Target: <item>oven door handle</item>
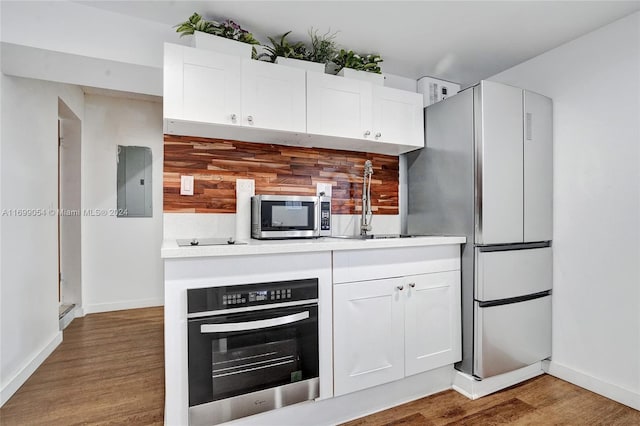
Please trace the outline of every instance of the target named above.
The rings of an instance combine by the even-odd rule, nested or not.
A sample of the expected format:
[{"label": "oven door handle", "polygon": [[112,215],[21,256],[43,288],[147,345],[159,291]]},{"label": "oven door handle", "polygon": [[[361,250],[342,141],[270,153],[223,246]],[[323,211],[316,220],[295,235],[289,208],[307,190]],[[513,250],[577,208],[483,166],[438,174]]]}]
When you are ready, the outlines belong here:
[{"label": "oven door handle", "polygon": [[246,322],[233,323],[213,324],[202,324],[200,328],[202,334],[212,333],[231,332],[254,330],[289,324],[308,319],[310,315],[309,311],[305,311],[298,313],[276,318]]}]

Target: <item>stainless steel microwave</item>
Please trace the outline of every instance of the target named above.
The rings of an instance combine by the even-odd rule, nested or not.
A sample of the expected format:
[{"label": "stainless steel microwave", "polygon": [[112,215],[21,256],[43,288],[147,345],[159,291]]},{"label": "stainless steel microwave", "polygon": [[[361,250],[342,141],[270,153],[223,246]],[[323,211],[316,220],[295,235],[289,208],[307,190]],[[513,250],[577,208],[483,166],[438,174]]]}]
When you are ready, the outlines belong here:
[{"label": "stainless steel microwave", "polygon": [[257,239],[312,238],[331,235],[331,197],[319,196],[262,195],[252,196],[251,210],[252,214],[251,225],[251,237]]}]

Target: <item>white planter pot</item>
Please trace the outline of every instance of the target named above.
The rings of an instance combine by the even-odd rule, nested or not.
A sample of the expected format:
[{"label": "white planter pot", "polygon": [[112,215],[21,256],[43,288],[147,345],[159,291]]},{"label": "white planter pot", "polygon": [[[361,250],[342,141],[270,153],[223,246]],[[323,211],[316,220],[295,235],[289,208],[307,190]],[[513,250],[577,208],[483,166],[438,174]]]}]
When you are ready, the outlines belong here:
[{"label": "white planter pot", "polygon": [[325,64],[297,59],[281,57],[277,57],[275,61],[276,64],[283,65],[291,67],[303,69],[307,71],[317,72],[324,73],[325,68]]},{"label": "white planter pot", "polygon": [[252,54],[252,45],[234,40],[199,31],[195,31],[192,40],[192,46],[199,49],[209,50],[224,54],[244,57],[250,59]]},{"label": "white planter pot", "polygon": [[370,82],[375,85],[384,86],[384,75],[380,74],[363,71],[356,70],[348,68],[342,68],[337,75],[342,76],[348,78],[357,79]]}]

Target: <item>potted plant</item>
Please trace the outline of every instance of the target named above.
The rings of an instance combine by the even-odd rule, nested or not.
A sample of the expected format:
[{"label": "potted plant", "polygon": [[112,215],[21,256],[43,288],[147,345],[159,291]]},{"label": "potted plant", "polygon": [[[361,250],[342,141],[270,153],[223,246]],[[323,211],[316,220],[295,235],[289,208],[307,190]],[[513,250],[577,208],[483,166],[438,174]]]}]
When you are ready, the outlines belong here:
[{"label": "potted plant", "polygon": [[287,38],[291,31],[287,31],[277,40],[271,37],[267,37],[271,43],[271,46],[264,46],[266,52],[259,55],[258,59],[265,57],[271,62],[279,64],[303,69],[313,71],[323,71],[323,65],[310,62],[308,59],[309,54],[307,48],[303,42],[299,42],[293,43],[288,41]]},{"label": "potted plant", "polygon": [[176,32],[181,33],[181,37],[187,35],[194,35],[193,43],[194,47],[202,48],[216,51],[222,53],[256,58],[256,51],[254,45],[261,44],[254,38],[252,34],[233,21],[228,19],[221,23],[214,21],[209,21],[205,19],[196,12],[186,21],[177,25]]},{"label": "potted plant", "polygon": [[357,78],[372,82],[374,84],[383,85],[384,81],[384,77],[381,73],[379,63],[383,61],[379,54],[374,54],[360,55],[351,50],[347,51],[342,48],[333,61],[339,69],[338,75],[351,78]]},{"label": "potted plant", "polygon": [[307,52],[307,60],[325,65],[325,72],[335,74],[335,71],[332,66],[334,63],[333,61],[338,54],[338,50],[334,41],[336,33],[327,32],[321,35],[318,34],[318,30],[313,30],[313,27],[309,31],[309,35],[311,43],[311,47]]}]

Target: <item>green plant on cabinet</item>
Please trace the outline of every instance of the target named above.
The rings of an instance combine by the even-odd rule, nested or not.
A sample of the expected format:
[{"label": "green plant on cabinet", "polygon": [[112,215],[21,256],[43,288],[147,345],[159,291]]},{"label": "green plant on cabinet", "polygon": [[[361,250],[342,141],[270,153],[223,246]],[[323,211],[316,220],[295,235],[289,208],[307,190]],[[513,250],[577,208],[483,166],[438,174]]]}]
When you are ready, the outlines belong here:
[{"label": "green plant on cabinet", "polygon": [[[195,31],[198,31],[249,44],[254,45],[260,45],[260,42],[254,38],[253,34],[243,28],[232,20],[228,19],[220,23],[216,21],[210,21],[205,19],[199,14],[195,12],[186,21],[176,25],[176,32],[181,33],[181,37],[188,35],[193,35]],[[257,53],[255,47],[252,50],[252,58],[257,59]]]},{"label": "green plant on cabinet", "polygon": [[307,60],[308,52],[306,47],[303,42],[292,43],[287,40],[287,36],[292,32],[290,31],[285,33],[277,40],[271,37],[267,37],[271,43],[271,46],[267,46],[263,45],[267,52],[260,54],[257,58],[268,57],[271,62],[275,62],[276,58],[279,57],[289,58],[303,60]]},{"label": "green plant on cabinet", "polygon": [[338,53],[338,49],[334,40],[337,33],[333,33],[327,32],[321,35],[318,34],[318,30],[311,28],[309,31],[309,35],[311,42],[311,47],[307,53],[309,61],[325,64],[332,62]]},{"label": "green plant on cabinet", "polygon": [[[252,50],[252,59],[268,58],[269,62],[275,62],[277,57],[290,58],[331,65],[332,63],[335,73],[343,68],[347,68],[379,74],[381,73],[380,63],[384,61],[379,54],[371,54],[361,55],[351,50],[342,49],[338,51],[335,41],[336,33],[327,32],[323,34],[318,34],[318,30],[309,29],[310,47],[301,41],[293,43],[288,41],[287,37],[292,31],[285,32],[278,40],[268,36],[271,46],[263,45],[266,51],[258,56],[255,47]],[[259,41],[254,38],[253,34],[244,29],[239,24],[229,19],[221,22],[205,20],[200,14],[195,12],[186,21],[176,25],[176,32],[181,33],[181,37],[187,35],[193,35],[195,31],[203,32],[253,45],[260,45]]]},{"label": "green plant on cabinet", "polygon": [[345,49],[341,49],[337,56],[333,61],[338,67],[338,71],[343,68],[347,68],[379,74],[381,73],[381,69],[378,64],[383,61],[379,54],[374,54],[360,55],[351,50],[347,51]]}]

